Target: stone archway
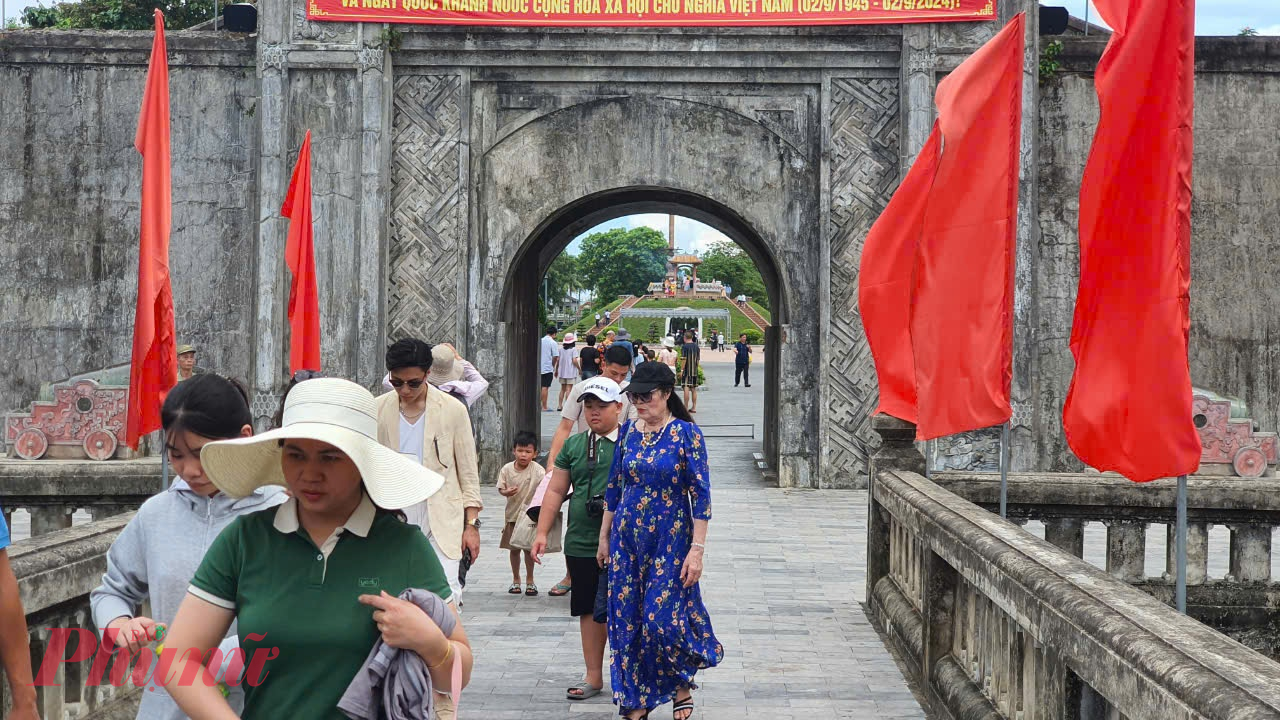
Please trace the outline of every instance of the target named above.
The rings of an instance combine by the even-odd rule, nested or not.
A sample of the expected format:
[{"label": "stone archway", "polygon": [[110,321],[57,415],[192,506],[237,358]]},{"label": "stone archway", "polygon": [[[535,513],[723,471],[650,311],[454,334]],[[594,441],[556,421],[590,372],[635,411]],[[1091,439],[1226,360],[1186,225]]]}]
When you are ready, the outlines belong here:
[{"label": "stone archway", "polygon": [[482,452],[500,458],[507,438],[518,429],[536,427],[536,286],[549,264],[578,233],[608,219],[641,212],[673,213],[697,219],[723,232],[746,250],[760,270],[778,306],[768,338],[765,453],[783,486],[817,486],[818,469],[818,403],[807,401],[782,404],[778,398],[811,397],[819,382],[820,316],[804,312],[794,324],[792,308],[819,307],[820,275],[810,251],[819,244],[818,168],[813,147],[798,146],[750,118],[728,109],[677,98],[639,95],[585,101],[529,121],[490,145],[475,161],[478,249],[471,259],[473,327],[502,327],[501,331],[472,337],[473,353],[506,370],[490,392],[501,409],[480,428]]}]

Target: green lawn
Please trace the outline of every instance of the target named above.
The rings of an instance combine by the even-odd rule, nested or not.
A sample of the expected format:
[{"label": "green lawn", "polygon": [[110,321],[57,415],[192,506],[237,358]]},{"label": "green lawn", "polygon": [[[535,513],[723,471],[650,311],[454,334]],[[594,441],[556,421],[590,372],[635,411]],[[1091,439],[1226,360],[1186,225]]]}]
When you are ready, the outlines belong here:
[{"label": "green lawn", "polygon": [[[672,309],[686,307],[692,310],[719,310],[726,309],[730,311],[731,328],[727,329],[720,327],[716,328],[725,331],[727,340],[735,341],[739,333],[749,329],[758,330],[754,324],[731,302],[706,299],[655,299],[642,301],[633,307],[636,309]],[[645,339],[649,338],[651,324],[656,322],[660,334],[665,323],[661,318],[627,318],[623,324],[634,337]],[[703,319],[704,332],[715,321]],[[619,325],[616,321],[610,328],[617,330]],[[671,316],[679,316],[674,311]]]}]

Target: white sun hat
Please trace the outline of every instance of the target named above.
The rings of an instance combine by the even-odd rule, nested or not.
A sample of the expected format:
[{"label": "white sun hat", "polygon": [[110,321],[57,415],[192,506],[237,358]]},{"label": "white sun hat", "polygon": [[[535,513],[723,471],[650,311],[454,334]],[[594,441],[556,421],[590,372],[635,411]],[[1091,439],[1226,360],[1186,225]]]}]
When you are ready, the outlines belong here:
[{"label": "white sun hat", "polygon": [[232,497],[244,497],[263,485],[286,485],[281,463],[281,440],[308,439],[328,443],[345,453],[357,466],[371,500],[379,507],[397,511],[425,500],[441,488],[444,481],[442,476],[378,442],[376,404],[371,393],[353,382],[335,378],[318,378],[299,383],[289,392],[284,406],[282,427],[256,436],[212,442],[205,445],[200,454],[205,474],[218,489]]}]

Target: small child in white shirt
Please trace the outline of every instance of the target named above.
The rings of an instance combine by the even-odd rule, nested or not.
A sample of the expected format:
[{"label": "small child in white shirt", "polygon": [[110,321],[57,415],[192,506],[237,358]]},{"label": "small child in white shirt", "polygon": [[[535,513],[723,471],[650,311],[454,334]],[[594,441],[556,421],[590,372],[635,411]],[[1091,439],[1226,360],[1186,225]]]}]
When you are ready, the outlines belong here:
[{"label": "small child in white shirt", "polygon": [[516,434],[513,444],[513,460],[501,469],[497,483],[498,492],[507,498],[504,527],[499,547],[509,550],[513,581],[508,590],[509,594],[521,594],[520,563],[522,553],[526,572],[526,586],[522,593],[529,596],[536,596],[539,592],[534,582],[534,559],[528,549],[519,549],[509,544],[516,525],[545,474],[544,468],[534,461],[538,450],[538,437],[531,432],[523,431]]}]

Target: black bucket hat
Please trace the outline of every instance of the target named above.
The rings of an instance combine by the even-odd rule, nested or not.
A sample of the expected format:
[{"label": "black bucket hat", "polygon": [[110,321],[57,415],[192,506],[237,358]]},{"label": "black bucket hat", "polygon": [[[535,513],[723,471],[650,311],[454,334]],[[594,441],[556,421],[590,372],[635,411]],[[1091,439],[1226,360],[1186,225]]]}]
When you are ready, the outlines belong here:
[{"label": "black bucket hat", "polygon": [[662,387],[673,388],[675,384],[675,376],[670,367],[663,363],[654,361],[647,361],[639,364],[634,371],[630,383],[624,388],[627,393],[643,394]]}]

